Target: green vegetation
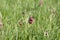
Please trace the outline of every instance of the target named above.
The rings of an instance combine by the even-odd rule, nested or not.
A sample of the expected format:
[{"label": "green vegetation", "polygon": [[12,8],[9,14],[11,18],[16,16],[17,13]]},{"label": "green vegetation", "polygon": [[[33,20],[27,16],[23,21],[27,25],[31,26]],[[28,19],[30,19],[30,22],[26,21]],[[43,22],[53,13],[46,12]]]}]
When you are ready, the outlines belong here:
[{"label": "green vegetation", "polygon": [[[40,4],[40,0],[0,0],[0,11],[2,15],[3,28],[0,30],[0,40],[60,40],[60,0],[43,0],[42,3],[43,4]],[[34,22],[31,24],[29,24],[28,20],[30,16],[33,16],[34,21],[33,19]]]}]

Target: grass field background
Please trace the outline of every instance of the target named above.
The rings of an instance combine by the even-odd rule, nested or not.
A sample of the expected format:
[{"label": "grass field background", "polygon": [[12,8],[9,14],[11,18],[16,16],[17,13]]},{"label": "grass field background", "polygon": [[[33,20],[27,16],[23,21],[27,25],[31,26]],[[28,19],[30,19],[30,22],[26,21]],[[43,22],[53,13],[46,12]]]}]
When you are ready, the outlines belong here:
[{"label": "grass field background", "polygon": [[[43,0],[43,3],[41,7],[40,2],[40,0],[0,0],[0,11],[2,15],[3,28],[4,29],[0,30],[0,40],[60,40],[60,0]],[[30,16],[33,16],[34,17],[34,21],[33,24],[30,24],[29,25],[28,20]],[[19,22],[21,19],[23,23],[22,24],[21,26],[19,23]],[[45,34],[43,33],[47,32],[48,35],[44,36]],[[52,13],[51,11],[55,11],[54,10],[56,11]],[[24,15],[23,13],[24,11]]]}]

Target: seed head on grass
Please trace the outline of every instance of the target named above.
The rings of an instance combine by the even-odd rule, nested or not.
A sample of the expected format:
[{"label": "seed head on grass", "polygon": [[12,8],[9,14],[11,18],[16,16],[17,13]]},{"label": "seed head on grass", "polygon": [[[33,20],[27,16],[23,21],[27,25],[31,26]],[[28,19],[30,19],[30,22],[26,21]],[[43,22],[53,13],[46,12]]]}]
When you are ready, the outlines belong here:
[{"label": "seed head on grass", "polygon": [[22,25],[22,21],[21,22],[20,20],[19,25]]},{"label": "seed head on grass", "polygon": [[53,19],[53,17],[55,17],[56,10],[57,9],[53,8],[51,9],[51,13],[49,17],[50,21],[51,23]]},{"label": "seed head on grass", "polygon": [[43,4],[43,0],[40,0],[39,5],[42,6]]},{"label": "seed head on grass", "polygon": [[22,19],[21,21],[20,19],[18,22],[19,25],[22,25],[23,23]]},{"label": "seed head on grass", "polygon": [[55,14],[56,13],[56,9],[54,8],[52,8],[51,11],[51,13]]}]

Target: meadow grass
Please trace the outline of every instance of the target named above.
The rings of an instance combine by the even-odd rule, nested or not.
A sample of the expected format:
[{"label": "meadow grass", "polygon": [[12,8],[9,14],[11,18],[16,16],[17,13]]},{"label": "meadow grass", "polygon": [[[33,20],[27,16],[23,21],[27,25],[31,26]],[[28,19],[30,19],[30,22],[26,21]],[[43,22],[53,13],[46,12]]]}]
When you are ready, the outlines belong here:
[{"label": "meadow grass", "polygon": [[[60,40],[60,0],[43,0],[43,3],[41,7],[40,2],[40,0],[0,0],[0,11],[2,15],[3,28],[4,29],[0,30],[0,40]],[[34,21],[33,24],[29,24],[28,20],[30,16],[33,16],[34,17]],[[21,26],[19,23],[21,19],[23,23],[22,24]],[[24,15],[23,13],[24,11]]]}]

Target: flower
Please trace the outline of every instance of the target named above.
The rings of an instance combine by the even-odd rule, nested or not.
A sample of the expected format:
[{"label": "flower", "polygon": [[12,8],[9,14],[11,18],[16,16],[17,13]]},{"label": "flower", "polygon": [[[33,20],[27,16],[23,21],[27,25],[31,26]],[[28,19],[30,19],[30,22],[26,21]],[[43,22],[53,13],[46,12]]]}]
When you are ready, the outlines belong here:
[{"label": "flower", "polygon": [[31,15],[29,18],[29,24],[32,24],[34,20],[34,19]]}]

